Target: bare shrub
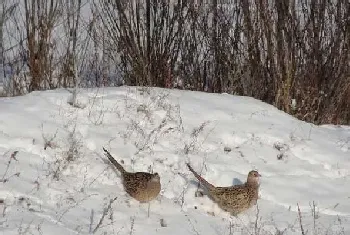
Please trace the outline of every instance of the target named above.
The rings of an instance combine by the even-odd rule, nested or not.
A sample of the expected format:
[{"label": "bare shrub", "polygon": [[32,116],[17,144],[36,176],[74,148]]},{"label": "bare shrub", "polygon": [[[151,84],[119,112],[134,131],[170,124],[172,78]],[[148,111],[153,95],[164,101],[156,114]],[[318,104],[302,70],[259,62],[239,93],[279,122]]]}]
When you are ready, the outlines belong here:
[{"label": "bare shrub", "polygon": [[245,83],[249,85],[245,94],[273,104],[278,108],[294,115],[300,119],[316,123],[349,123],[348,109],[343,100],[348,100],[349,88],[348,89],[349,80],[348,76],[350,69],[349,62],[349,53],[345,53],[349,47],[349,30],[344,24],[349,18],[350,10],[344,6],[345,1],[321,1],[317,2],[277,1],[268,2],[264,1],[251,1],[243,0],[242,6],[244,29],[244,36],[246,43],[242,44],[244,53],[244,59],[248,73]]},{"label": "bare shrub", "polygon": [[28,64],[31,80],[28,89],[29,92],[37,90],[56,88],[53,73],[55,71],[54,66],[54,60],[53,49],[54,45],[52,41],[52,35],[55,25],[59,19],[62,12],[62,1],[58,1],[50,0],[49,2],[41,0],[31,0],[33,1],[24,0],[25,14],[25,21],[26,37],[28,52]]},{"label": "bare shrub", "polygon": [[86,106],[87,105],[82,102],[78,100],[78,88],[76,87],[75,89],[71,90],[66,89],[71,93],[71,95],[68,99],[67,103],[76,108],[83,109],[86,107]]},{"label": "bare shrub", "polygon": [[[180,132],[182,128],[182,122],[179,110],[179,106],[171,104],[168,98],[168,93],[166,93],[150,90],[146,92],[141,91],[144,98],[142,102],[134,107],[133,105],[129,104],[126,96],[126,104],[125,108],[129,110],[132,109],[136,109],[136,116],[132,115],[129,119],[129,123],[126,132],[122,134],[125,141],[130,140],[132,136],[137,139],[133,143],[137,149],[136,154],[145,151],[152,151],[154,145],[158,143],[158,141],[169,133]],[[156,122],[159,116],[154,114],[158,110],[166,113]]]},{"label": "bare shrub", "polygon": [[[84,21],[80,11],[84,4],[80,1],[62,1],[24,0],[24,9],[25,20],[22,24],[21,14],[8,14],[15,8],[5,4],[0,27],[11,16],[12,27],[17,33],[4,31],[4,40],[11,37],[10,48],[0,48],[3,56],[0,64],[10,69],[10,95],[23,94],[35,90],[52,89],[57,87],[100,86],[136,85],[143,86],[175,87],[184,89],[214,92],[223,92],[254,97],[270,104],[300,119],[317,124],[327,123],[342,124],[350,124],[350,56],[348,52],[350,47],[350,9],[345,0],[295,1],[270,1],[246,0],[223,3],[219,1],[159,1],[145,0],[128,2],[103,0],[91,2],[91,18]],[[64,39],[54,36],[55,30],[58,24],[63,24]],[[16,35],[16,45],[12,44],[12,35]],[[63,55],[59,50],[58,42],[64,49]]]},{"label": "bare shrub", "polygon": [[[210,4],[202,2],[196,4],[177,2],[166,5],[150,5],[150,1],[128,4],[103,2],[100,7],[107,12],[102,14],[105,28],[119,53],[118,62],[122,62],[126,85],[151,85],[167,87],[167,79],[180,88],[213,92],[224,92],[255,97],[273,105],[286,112],[294,115],[300,119],[315,123],[349,123],[349,99],[350,95],[349,78],[350,67],[349,62],[349,33],[348,22],[350,11],[342,0],[330,2],[325,0],[317,2],[275,1],[244,1],[222,4],[218,1],[214,1]],[[161,49],[165,45],[170,45],[169,52],[173,57]],[[155,24],[162,21],[165,24]],[[156,41],[160,45],[153,45]]]},{"label": "bare shrub", "polygon": [[115,63],[121,63],[125,82],[130,85],[172,87],[172,75],[178,58],[185,27],[185,16],[186,4],[182,1],[175,2],[167,1],[155,1],[145,0],[126,3],[115,1],[104,1],[99,2],[101,18],[110,39],[107,43],[111,46],[111,50],[118,52],[119,56],[111,56],[116,59]]},{"label": "bare shrub", "polygon": [[58,147],[58,145],[56,141],[58,130],[57,128],[56,132],[52,135],[51,136],[46,133],[44,133],[44,126],[42,123],[41,128],[42,136],[44,143],[44,149],[45,151],[48,147],[54,149]]},{"label": "bare shrub", "polygon": [[[76,130],[76,122],[72,127],[71,131],[68,126],[67,128],[68,132],[66,140],[66,145],[64,144],[63,146],[68,146],[63,149],[62,148],[62,152],[57,154],[56,156],[56,160],[53,162],[48,162],[48,171],[47,175],[52,175],[53,179],[59,180],[63,171],[68,167],[70,163],[77,159],[80,155],[80,150],[82,146],[82,142],[79,136],[77,135]],[[59,147],[52,141],[56,138],[57,132],[53,135],[52,140],[46,140],[45,142],[45,146],[50,147],[55,146]]]},{"label": "bare shrub", "polygon": [[187,156],[191,151],[195,151],[195,150],[198,144],[198,140],[200,133],[202,133],[204,129],[209,123],[209,121],[207,121],[202,123],[199,126],[193,129],[190,135],[190,141],[186,142],[184,148],[184,152]]},{"label": "bare shrub", "polygon": [[9,4],[7,1],[3,1],[1,4],[0,19],[0,97],[6,96],[6,95],[10,93],[9,90],[9,85],[7,79],[5,79],[5,65],[4,50],[5,52],[4,43],[4,28],[6,25],[6,21],[8,21],[13,15],[18,5],[18,3],[13,3]]}]

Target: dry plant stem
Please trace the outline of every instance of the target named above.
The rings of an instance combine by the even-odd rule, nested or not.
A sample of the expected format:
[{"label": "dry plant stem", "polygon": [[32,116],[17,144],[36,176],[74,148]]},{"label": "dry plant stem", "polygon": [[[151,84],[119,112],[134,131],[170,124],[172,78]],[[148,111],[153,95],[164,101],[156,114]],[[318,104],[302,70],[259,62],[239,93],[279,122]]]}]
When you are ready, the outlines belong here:
[{"label": "dry plant stem", "polygon": [[131,218],[130,219],[131,224],[130,227],[130,231],[129,235],[132,235],[134,232],[134,228],[135,218],[133,217]]},{"label": "dry plant stem", "polygon": [[1,182],[5,183],[6,181],[7,183],[8,179],[15,175],[18,175],[19,175],[19,172],[14,174],[14,175],[10,176],[11,177],[6,177],[7,174],[10,166],[12,162],[12,160],[19,161],[16,158],[16,156],[18,152],[19,151],[14,151],[11,155],[9,160],[6,165],[6,169],[3,175],[1,180],[0,181]]},{"label": "dry plant stem", "polygon": [[312,214],[313,218],[313,226],[314,234],[317,235],[315,234],[316,232],[316,221],[317,217],[316,212],[316,206],[314,201],[313,200],[311,207]]},{"label": "dry plant stem", "polygon": [[[104,114],[105,116],[105,111],[103,108],[103,98],[101,99],[102,101],[102,107],[99,107],[101,106],[96,104],[96,103],[100,88],[98,87],[92,99],[92,103],[90,100],[89,103],[89,112],[88,117],[90,122],[97,126],[103,124]],[[95,108],[97,112],[97,108],[101,108],[100,109],[98,112],[98,116],[96,118],[93,114],[94,111],[92,110]]]},{"label": "dry plant stem", "polygon": [[200,235],[200,234],[197,229],[196,229],[194,225],[190,219],[191,218],[187,218],[188,221],[191,226],[191,227],[193,231],[196,235]]},{"label": "dry plant stem", "polygon": [[153,144],[155,143],[152,143],[151,138],[156,136],[164,127],[167,123],[167,122],[166,118],[164,118],[161,123],[146,136],[146,140],[142,146],[140,146],[135,154],[136,155],[140,153],[141,152],[147,148],[145,147],[150,147],[150,144],[154,145]]},{"label": "dry plant stem", "polygon": [[188,182],[184,187],[184,188],[181,193],[180,195],[176,200],[177,204],[178,203],[180,202],[181,208],[182,211],[183,209],[183,208],[185,201],[185,193],[188,187]]},{"label": "dry plant stem", "polygon": [[116,196],[115,198],[111,199],[110,200],[108,205],[107,208],[104,208],[103,213],[98,223],[94,229],[93,232],[94,235],[103,223],[105,217],[111,209],[112,207],[112,205],[117,198]]},{"label": "dry plant stem", "polygon": [[254,226],[255,235],[256,234],[260,234],[260,229],[258,225],[260,224],[258,224],[259,220],[259,207],[257,203],[256,207],[257,209],[256,216]]},{"label": "dry plant stem", "polygon": [[198,138],[200,134],[204,130],[205,126],[209,124],[209,121],[208,121],[201,123],[202,124],[198,127],[193,129],[190,136],[191,136],[191,140],[190,143],[186,143],[184,147],[184,152],[186,155],[190,153],[190,151],[194,151],[198,141]]},{"label": "dry plant stem", "polygon": [[229,221],[229,235],[233,235],[233,230],[232,232],[233,225],[232,221]]},{"label": "dry plant stem", "polygon": [[299,204],[297,204],[298,211],[298,215],[299,223],[302,235],[306,235],[303,227],[302,221],[302,217],[300,209]]},{"label": "dry plant stem", "polygon": [[44,131],[44,124],[42,123],[41,125],[42,137],[44,141],[44,150],[48,149],[46,148],[48,147],[52,148],[56,147],[56,143],[55,145],[54,141],[56,138],[58,133],[58,129],[56,129],[55,133],[52,137],[48,138],[49,137],[45,136]]},{"label": "dry plant stem", "polygon": [[91,235],[92,231],[92,226],[94,222],[94,211],[95,210],[91,209],[90,217],[89,232]]},{"label": "dry plant stem", "polygon": [[28,65],[31,78],[28,91],[40,90],[55,87],[53,75],[55,70],[52,56],[53,46],[51,45],[52,35],[55,25],[59,19],[62,5],[57,1],[50,0],[48,4],[46,1],[32,0],[33,1],[24,0],[25,19],[26,41],[28,48]]},{"label": "dry plant stem", "polygon": [[[80,11],[85,5],[83,1],[24,0],[23,5],[24,21],[22,14],[16,14],[19,4],[4,5],[0,24],[1,38],[13,38],[18,41],[8,49],[1,39],[1,64],[10,68],[12,73],[6,82],[13,95],[22,94],[31,91],[75,86],[81,81],[88,86],[103,86],[120,85],[120,78],[125,85],[140,86],[176,87],[183,89],[250,96],[274,105],[278,108],[301,119],[318,124],[322,123],[349,124],[350,85],[349,80],[349,56],[350,40],[348,25],[350,11],[347,5],[348,1],[341,0],[327,1],[251,1],[247,0],[233,1],[228,5],[215,1],[211,4],[194,4],[190,1],[169,1],[167,5],[160,1],[138,1],[134,4],[124,4],[119,1],[104,0],[91,2],[92,18],[87,23]],[[14,22],[14,27],[6,28],[6,21]],[[116,72],[123,75],[112,79],[112,74]],[[62,25],[65,33],[63,40],[60,33]],[[206,20],[208,15],[213,16],[211,21]],[[63,47],[65,53],[57,53]],[[96,82],[92,78],[92,72],[95,76]]]},{"label": "dry plant stem", "polygon": [[73,205],[65,209],[61,214],[58,219],[58,222],[61,222],[62,219],[65,214],[72,209],[76,207],[84,201],[91,197],[97,195],[95,194],[90,194],[92,195],[87,195],[82,199],[77,202]]},{"label": "dry plant stem", "polygon": [[7,205],[5,204],[3,204],[3,208],[2,213],[3,219],[6,215],[6,213]]}]

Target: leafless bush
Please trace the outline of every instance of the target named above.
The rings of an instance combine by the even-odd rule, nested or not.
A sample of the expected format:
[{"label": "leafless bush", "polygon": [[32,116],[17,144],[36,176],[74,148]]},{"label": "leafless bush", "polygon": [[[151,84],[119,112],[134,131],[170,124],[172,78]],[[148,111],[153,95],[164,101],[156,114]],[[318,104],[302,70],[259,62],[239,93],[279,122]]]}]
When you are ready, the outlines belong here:
[{"label": "leafless bush", "polygon": [[76,108],[83,109],[86,107],[86,106],[87,105],[82,102],[78,100],[78,89],[77,87],[72,90],[72,91],[67,89],[71,94],[71,95],[68,99],[67,103]]},{"label": "leafless bush", "polygon": [[[79,82],[78,79],[78,73],[77,69],[78,69],[77,61],[78,57],[77,50],[78,37],[79,37],[78,33],[79,25],[82,23],[80,19],[81,9],[82,4],[81,0],[75,1],[67,0],[65,4],[66,9],[65,26],[65,30],[67,41],[66,47],[66,51],[63,57],[62,70],[59,76],[59,83],[61,87],[76,87],[73,94],[77,95],[77,87]],[[73,99],[73,105],[74,103],[75,99]]]},{"label": "leafless bush", "polygon": [[111,51],[116,51],[119,55],[111,57],[118,59],[114,63],[122,63],[121,69],[127,84],[132,85],[171,87],[172,83],[172,76],[179,53],[182,40],[184,33],[185,23],[186,5],[183,1],[173,2],[169,0],[165,1],[156,1],[146,0],[129,2],[111,1],[104,0],[99,2],[101,18],[110,39],[107,44],[111,46]]},{"label": "leafless bush", "polygon": [[8,81],[5,81],[5,70],[4,50],[5,52],[4,43],[4,28],[6,24],[6,21],[10,19],[10,18],[14,13],[17,7],[18,7],[18,3],[13,3],[9,4],[5,1],[4,0],[1,4],[0,19],[0,97],[5,96],[9,93],[9,86]]},{"label": "leafless bush", "polygon": [[[129,85],[171,87],[212,92],[224,92],[255,97],[303,120],[318,124],[323,123],[350,124],[350,54],[350,10],[346,0],[294,1],[242,0],[224,4],[220,1],[157,1],[151,0],[129,1],[93,1],[90,8],[91,16],[88,20],[82,19],[81,10],[84,4],[80,1],[69,0],[63,1],[24,0],[25,23],[21,26],[20,17],[15,15],[11,16],[17,35],[17,45],[1,49],[5,54],[2,61],[11,71],[11,85],[14,95],[36,90],[80,86]],[[60,24],[65,25],[63,38],[54,36],[55,27]],[[58,42],[64,48],[64,52],[59,51]],[[25,33],[19,33],[24,26]]]},{"label": "leafless bush", "polygon": [[311,1],[307,2],[293,1],[251,1],[243,0],[242,5],[245,43],[241,46],[244,52],[243,60],[247,69],[248,86],[245,94],[264,100],[287,112],[295,115],[300,119],[317,123],[331,122],[336,123],[349,123],[349,113],[343,100],[348,100],[349,88],[349,53],[345,53],[349,47],[350,30],[346,25],[349,19],[350,11],[345,5],[345,1]]},{"label": "leafless bush", "polygon": [[68,135],[68,139],[69,147],[67,153],[66,151],[67,157],[67,161],[69,162],[75,160],[79,155],[79,150],[82,146],[82,142],[81,141],[76,134],[76,123],[73,128],[74,129],[70,131]]},{"label": "leafless bush", "polygon": [[[132,114],[127,130],[123,135],[125,142],[133,136],[137,139],[134,144],[137,149],[136,155],[147,150],[152,151],[154,145],[164,136],[170,133],[181,131],[182,126],[182,122],[178,106],[171,104],[168,99],[168,95],[169,94],[150,90],[150,91],[143,93],[144,98],[143,102],[135,107],[131,105],[126,105],[125,109],[136,109],[136,116]],[[156,122],[157,115],[155,115],[155,111],[166,111],[162,118]]]},{"label": "leafless bush", "polygon": [[44,143],[44,149],[45,151],[48,147],[53,149],[58,147],[58,143],[57,145],[55,138],[56,139],[58,131],[58,128],[56,131],[52,136],[48,136],[48,134],[44,133],[44,126],[42,123],[41,128],[42,132],[42,136]]},{"label": "leafless bush", "polygon": [[[104,24],[119,54],[119,61],[123,62],[126,85],[153,85],[167,87],[167,79],[181,88],[214,92],[226,92],[255,97],[271,104],[301,119],[315,123],[349,123],[349,99],[350,95],[349,76],[350,69],[349,60],[349,41],[350,30],[348,22],[350,11],[346,6],[346,1],[340,0],[330,2],[325,0],[300,2],[292,0],[288,1],[252,1],[244,0],[222,5],[219,1],[192,3],[177,2],[166,5],[149,0],[136,3],[113,3],[103,2],[101,8],[106,10]],[[170,46],[169,54],[160,49],[165,45]],[[156,41],[160,45],[153,45]]]},{"label": "leafless bush", "polygon": [[62,0],[58,1],[50,0],[49,2],[41,0],[24,0],[25,12],[25,20],[26,38],[28,53],[28,65],[30,73],[30,83],[28,89],[29,93],[31,91],[56,88],[53,74],[55,65],[54,60],[53,49],[55,46],[52,40],[52,35],[55,25],[58,21],[62,12]]},{"label": "leafless bush", "polygon": [[200,123],[202,124],[196,128],[193,129],[190,135],[190,141],[186,143],[185,144],[184,148],[184,152],[186,155],[190,153],[190,151],[194,151],[196,148],[198,144],[198,140],[200,133],[202,133],[204,129],[209,123],[209,121],[205,121],[207,122]]},{"label": "leafless bush", "polygon": [[[62,144],[61,148],[64,148],[62,152],[57,155],[56,156],[56,160],[53,162],[49,162],[48,165],[48,171],[47,175],[52,175],[53,179],[59,180],[63,171],[68,167],[71,162],[77,159],[80,155],[80,150],[82,146],[81,138],[77,135],[76,130],[76,122],[70,130],[67,126],[67,128],[68,132],[66,140],[66,144]],[[56,138],[58,131],[56,131],[56,132],[51,139],[44,138],[45,142],[45,147],[58,147],[58,146],[54,141]]]},{"label": "leafless bush", "polygon": [[136,148],[138,149],[136,153],[137,154],[143,151],[147,150],[152,151],[154,144],[156,144],[159,138],[164,131],[166,126],[168,125],[168,121],[167,117],[164,117],[160,122],[159,124],[149,131],[143,127],[140,123],[136,121],[131,119],[130,121],[130,125],[128,127],[128,133],[123,137],[128,138],[129,138],[134,134],[138,135],[138,140],[134,142]]}]

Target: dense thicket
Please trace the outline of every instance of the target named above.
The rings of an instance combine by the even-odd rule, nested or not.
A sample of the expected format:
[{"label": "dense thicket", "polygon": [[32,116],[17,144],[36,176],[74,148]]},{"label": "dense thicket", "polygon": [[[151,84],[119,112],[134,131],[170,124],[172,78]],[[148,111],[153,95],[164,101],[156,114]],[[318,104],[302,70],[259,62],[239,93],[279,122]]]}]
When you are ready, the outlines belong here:
[{"label": "dense thicket", "polygon": [[[294,115],[300,119],[316,123],[350,124],[350,2],[346,0],[271,0],[244,0],[228,1],[212,0],[208,1],[158,0],[116,1],[105,0],[89,2],[91,11],[89,20],[79,24],[80,18],[81,1],[63,0],[59,1],[25,0],[26,34],[21,45],[28,62],[28,91],[42,89],[73,86],[78,83],[82,86],[116,85],[121,78],[126,85],[170,87],[212,92],[227,92],[233,94],[251,96],[269,103],[286,112]],[[66,29],[65,52],[58,58],[54,56],[55,47],[53,34],[55,27],[63,24]],[[84,35],[79,45],[79,34]]]}]

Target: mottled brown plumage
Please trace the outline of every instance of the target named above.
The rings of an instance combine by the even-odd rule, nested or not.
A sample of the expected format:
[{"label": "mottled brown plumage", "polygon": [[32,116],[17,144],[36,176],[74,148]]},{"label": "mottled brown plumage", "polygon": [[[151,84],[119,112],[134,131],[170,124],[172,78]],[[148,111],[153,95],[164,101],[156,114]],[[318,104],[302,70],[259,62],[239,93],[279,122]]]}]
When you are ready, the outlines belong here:
[{"label": "mottled brown plumage", "polygon": [[141,202],[149,202],[157,197],[161,189],[160,178],[157,172],[153,174],[145,172],[138,172],[134,173],[128,172],[117,162],[105,148],[103,148],[105,154],[110,161],[120,172],[122,176],[123,180],[123,185],[126,192],[132,197],[137,200]]},{"label": "mottled brown plumage", "polygon": [[256,204],[258,198],[259,182],[259,178],[261,175],[256,171],[250,171],[247,178],[247,182],[241,185],[237,185],[229,187],[216,187],[208,182],[197,173],[193,169],[188,163],[187,165],[189,169],[199,181],[203,187],[207,190],[210,198],[218,204],[220,208],[234,215],[236,215],[246,210],[252,206]]}]

